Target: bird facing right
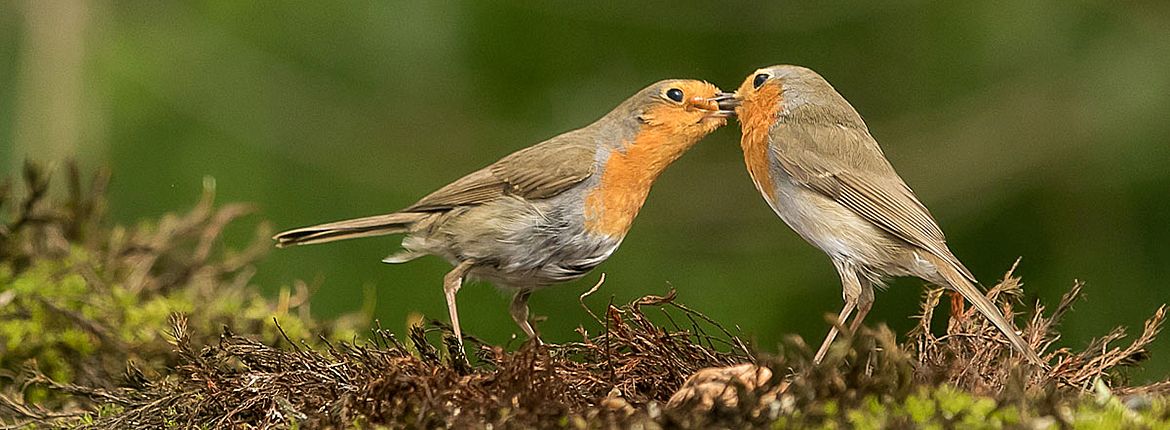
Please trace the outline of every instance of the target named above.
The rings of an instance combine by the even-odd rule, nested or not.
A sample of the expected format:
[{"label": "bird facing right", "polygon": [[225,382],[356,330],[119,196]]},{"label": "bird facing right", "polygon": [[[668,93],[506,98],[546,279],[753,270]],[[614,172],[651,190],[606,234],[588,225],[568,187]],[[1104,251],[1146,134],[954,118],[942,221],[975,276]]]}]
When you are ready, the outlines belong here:
[{"label": "bird facing right", "polygon": [[731,112],[719,111],[714,101],[719,89],[704,81],[671,79],[660,81],[640,91],[591,124],[518,151],[450,183],[408,207],[396,212],[299,228],[276,234],[278,246],[305,245],[346,239],[404,233],[403,250],[382,260],[387,263],[404,263],[429,254],[444,257],[455,267],[444,278],[444,290],[454,336],[463,345],[455,297],[467,277],[488,280],[513,294],[510,314],[527,337],[540,341],[529,320],[528,298],[534,290],[581,278],[608,258],[622,243],[658,175],[704,137],[725,124]]},{"label": "bird facing right", "polygon": [[[1043,366],[1041,359],[975,285],[976,279],[948,249],[943,233],[928,211],[894,170],[856,110],[818,73],[800,66],[780,65],[760,69],[748,76],[735,94],[721,97],[721,109],[735,108],[742,130],[741,144],[749,174],[760,193],[778,216],[808,242],[828,254],[841,277],[845,304],[837,319],[841,326],[856,309],[857,313],[850,326],[855,331],[873,305],[874,287],[890,276],[913,276],[957,291],[969,301],[1005,335],[1010,343],[1032,363]],[[819,363],[838,332],[834,325],[814,358]]]}]

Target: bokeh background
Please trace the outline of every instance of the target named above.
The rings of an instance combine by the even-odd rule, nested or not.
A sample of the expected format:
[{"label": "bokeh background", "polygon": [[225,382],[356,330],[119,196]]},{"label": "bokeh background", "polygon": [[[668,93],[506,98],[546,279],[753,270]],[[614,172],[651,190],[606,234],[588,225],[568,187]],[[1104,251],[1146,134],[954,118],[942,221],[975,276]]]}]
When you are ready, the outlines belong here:
[{"label": "bokeh background", "polygon": [[[0,170],[11,175],[24,159],[59,160],[72,155],[88,166],[113,168],[112,209],[116,220],[128,223],[194,204],[205,175],[216,178],[221,201],[254,201],[277,229],[391,211],[516,149],[591,122],[644,85],[666,77],[702,78],[730,90],[757,67],[778,63],[806,64],[825,75],[862,113],[890,159],[944,227],[952,248],[985,283],[995,282],[1019,256],[1029,299],[1053,303],[1077,278],[1086,282],[1086,299],[1065,322],[1063,343],[1079,345],[1119,324],[1135,328],[1170,296],[1170,168],[1170,2],[978,2],[860,1],[718,5],[714,2],[402,2],[48,1],[0,1]],[[575,298],[606,272],[609,280],[592,301],[593,307],[677,288],[681,300],[755,339],[771,351],[784,333],[797,333],[816,343],[825,332],[824,314],[837,312],[841,301],[837,276],[827,258],[793,234],[763,203],[743,170],[734,124],[710,136],[663,175],[622,248],[591,277],[534,295],[532,306],[546,339],[556,342],[576,338],[573,328],[589,320]],[[315,285],[314,312],[324,317],[358,310],[370,302],[385,327],[401,329],[411,312],[446,319],[439,279],[450,267],[435,257],[393,267],[378,262],[397,247],[397,238],[377,238],[273,252],[261,265],[255,282],[270,292],[303,278]],[[459,294],[464,328],[493,342],[505,342],[517,331],[506,313],[507,297],[486,286],[470,286]],[[903,279],[880,295],[869,322],[884,322],[903,332],[912,325],[923,282]],[[1170,340],[1161,340],[1140,380],[1170,374]]]}]

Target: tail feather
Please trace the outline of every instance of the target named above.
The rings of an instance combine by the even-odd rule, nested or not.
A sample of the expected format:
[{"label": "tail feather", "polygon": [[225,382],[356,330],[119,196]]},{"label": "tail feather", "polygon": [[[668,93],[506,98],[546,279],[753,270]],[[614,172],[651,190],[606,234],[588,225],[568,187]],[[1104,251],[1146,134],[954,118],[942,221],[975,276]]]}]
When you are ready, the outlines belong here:
[{"label": "tail feather", "polygon": [[939,264],[939,272],[953,289],[957,291],[1006,336],[1011,344],[1031,362],[1042,367],[1047,366],[1030,346],[1015,330],[1014,326],[1001,314],[999,310],[973,283],[969,281],[964,273],[949,264]]},{"label": "tail feather", "polygon": [[333,222],[290,230],[279,233],[272,238],[277,241],[277,247],[323,243],[341,240],[401,233],[407,232],[413,224],[426,217],[425,213],[402,212]]}]

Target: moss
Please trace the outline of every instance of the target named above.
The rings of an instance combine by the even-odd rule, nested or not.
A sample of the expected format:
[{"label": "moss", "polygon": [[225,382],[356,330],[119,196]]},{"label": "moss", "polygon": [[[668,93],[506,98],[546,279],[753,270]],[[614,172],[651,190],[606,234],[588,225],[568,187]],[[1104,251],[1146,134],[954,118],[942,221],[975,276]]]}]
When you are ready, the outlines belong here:
[{"label": "moss", "polygon": [[[894,428],[932,429],[964,428],[971,429],[1058,428],[1060,420],[1033,410],[1024,414],[1015,406],[1000,407],[994,398],[978,396],[948,386],[921,389],[901,402],[884,402],[872,395],[856,407],[838,411],[834,405],[826,403],[821,411],[827,419],[820,421],[799,413],[777,418],[769,427],[775,429],[808,428],[823,428],[879,429]],[[1068,411],[1067,424],[1074,428],[1098,430],[1143,428],[1170,428],[1170,421],[1165,412],[1166,398],[1159,398],[1157,405],[1143,411],[1137,411],[1127,408],[1119,402],[1102,403],[1077,398],[1063,407]]]},{"label": "moss", "polygon": [[84,407],[40,386],[26,384],[30,368],[57,382],[110,390],[126,383],[128,362],[141,374],[162,374],[177,362],[166,330],[173,314],[190,315],[192,325],[207,337],[198,341],[213,342],[220,326],[270,334],[265,340],[272,344],[282,341],[273,329],[275,315],[290,334],[304,339],[321,333],[331,339],[350,339],[357,332],[343,321],[362,321],[352,317],[338,323],[314,321],[304,306],[287,303],[306,303],[307,291],[286,289],[283,301],[266,298],[249,282],[253,263],[269,249],[267,228],[261,223],[251,244],[241,250],[224,246],[221,231],[250,211],[246,204],[215,205],[213,181],[209,181],[198,203],[186,212],[166,214],[154,220],[145,220],[132,227],[113,225],[104,217],[106,175],[98,173],[84,190],[79,172],[70,166],[65,198],[52,198],[50,175],[35,165],[26,166],[23,198],[16,199],[13,193],[0,193],[0,225],[0,394],[47,407]]}]

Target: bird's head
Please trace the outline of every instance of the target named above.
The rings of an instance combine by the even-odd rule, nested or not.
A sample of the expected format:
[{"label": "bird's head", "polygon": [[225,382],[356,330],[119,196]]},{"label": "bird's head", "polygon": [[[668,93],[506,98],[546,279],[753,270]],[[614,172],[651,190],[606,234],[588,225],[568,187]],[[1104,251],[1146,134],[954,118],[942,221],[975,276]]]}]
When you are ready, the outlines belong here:
[{"label": "bird's head", "polygon": [[720,109],[715,98],[720,92],[719,88],[707,82],[696,80],[670,79],[657,82],[645,88],[630,98],[618,109],[613,113],[633,119],[641,132],[647,132],[666,137],[671,141],[694,143],[725,124],[732,111]]},{"label": "bird's head", "polygon": [[747,77],[734,94],[722,94],[716,100],[721,110],[734,109],[742,124],[747,126],[753,123],[770,124],[778,119],[779,115],[792,113],[798,111],[814,112],[813,116],[839,121],[852,122],[860,122],[860,118],[849,103],[819,74],[808,68],[792,65],[777,65],[758,69]]}]

